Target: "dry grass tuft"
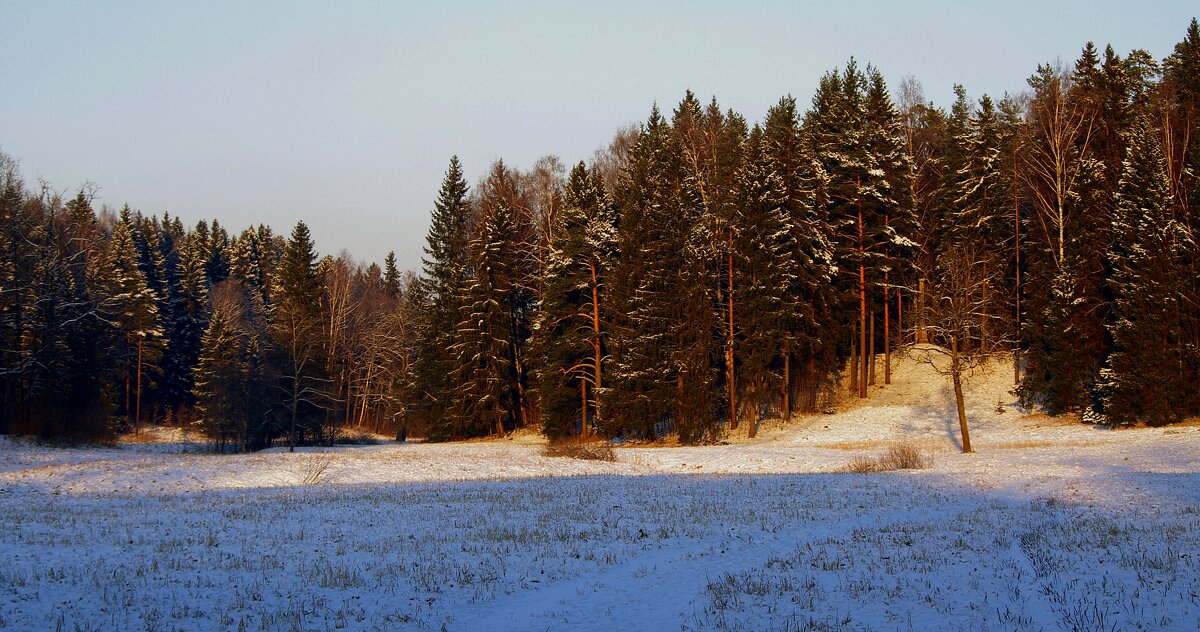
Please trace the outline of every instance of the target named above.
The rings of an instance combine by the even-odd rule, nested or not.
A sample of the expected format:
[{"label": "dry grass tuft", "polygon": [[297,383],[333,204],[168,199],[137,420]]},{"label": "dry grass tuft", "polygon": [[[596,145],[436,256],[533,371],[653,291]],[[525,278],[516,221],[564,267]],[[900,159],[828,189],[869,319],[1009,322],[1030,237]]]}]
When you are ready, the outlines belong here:
[{"label": "dry grass tuft", "polygon": [[887,453],[875,458],[858,457],[852,460],[844,466],[843,471],[850,473],[869,473],[910,469],[924,469],[930,467],[930,460],[915,446],[909,443],[902,443],[891,446]]},{"label": "dry grass tuft", "polygon": [[549,457],[564,457],[585,460],[616,462],[616,456],[612,447],[607,441],[601,440],[572,438],[568,439],[553,441],[547,444],[543,450],[542,455]]},{"label": "dry grass tuft", "polygon": [[327,469],[333,460],[333,455],[322,453],[305,461],[303,469],[300,473],[300,484],[306,486],[318,485],[326,480]]}]

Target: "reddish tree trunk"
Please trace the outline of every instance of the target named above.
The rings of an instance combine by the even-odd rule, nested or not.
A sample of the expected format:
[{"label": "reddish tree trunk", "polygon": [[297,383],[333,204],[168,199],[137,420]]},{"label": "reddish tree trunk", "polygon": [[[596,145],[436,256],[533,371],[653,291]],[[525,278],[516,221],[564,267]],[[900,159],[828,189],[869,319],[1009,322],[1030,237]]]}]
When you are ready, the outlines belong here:
[{"label": "reddish tree trunk", "polygon": [[587,381],[582,379],[580,380],[581,390],[581,428],[580,433],[581,437],[586,438],[588,434],[587,403]]},{"label": "reddish tree trunk", "polygon": [[592,315],[594,363],[594,379],[593,398],[596,402],[596,416],[599,417],[600,407],[600,401],[599,392],[602,387],[601,374],[602,352],[598,294],[597,266],[594,256],[590,263],[592,303],[593,310]]},{"label": "reddish tree trunk", "polygon": [[869,385],[876,385],[876,362],[877,350],[875,332],[875,323],[874,310],[872,309],[869,314],[869,319],[870,323],[869,328]]},{"label": "reddish tree trunk", "polygon": [[[865,267],[864,219],[861,196],[857,202],[858,220],[858,285],[860,309],[860,319],[859,346],[861,358],[861,373],[859,383],[859,398],[867,398],[868,365],[866,349],[867,341],[866,323],[867,313]],[[861,192],[861,176],[859,176],[857,184]]]},{"label": "reddish tree trunk", "polygon": [[[726,352],[728,395],[731,425],[731,429],[737,429],[736,384],[734,346],[735,327],[734,318],[734,282],[732,229],[728,234],[728,338]],[[750,432],[752,437],[754,432],[753,424]]]},{"label": "reddish tree trunk", "polygon": [[889,275],[885,271],[885,283],[883,291],[884,295],[883,305],[884,325],[883,337],[884,347],[884,385],[891,384],[890,365],[890,346],[891,348],[890,327],[889,292],[888,283]]},{"label": "reddish tree trunk", "polygon": [[1014,147],[1013,169],[1014,215],[1015,276],[1015,323],[1014,338],[1015,342],[1013,355],[1014,367],[1014,384],[1018,384],[1020,380],[1020,357],[1021,353],[1020,344],[1021,310],[1020,306],[1021,292],[1020,226],[1019,209],[1019,194],[1016,152]]},{"label": "reddish tree trunk", "polygon": [[785,422],[790,420],[791,414],[790,389],[791,380],[790,373],[790,353],[786,351],[783,353],[784,361],[784,372],[782,390],[782,409]]},{"label": "reddish tree trunk", "polygon": [[852,322],[852,329],[850,359],[850,391],[857,394],[858,390],[859,367],[858,362],[858,328],[859,322],[856,320]]},{"label": "reddish tree trunk", "polygon": [[140,413],[142,385],[143,340],[139,339],[137,348],[138,352],[137,359],[137,377],[136,394],[135,417],[135,434],[140,433],[140,428],[141,418]]}]

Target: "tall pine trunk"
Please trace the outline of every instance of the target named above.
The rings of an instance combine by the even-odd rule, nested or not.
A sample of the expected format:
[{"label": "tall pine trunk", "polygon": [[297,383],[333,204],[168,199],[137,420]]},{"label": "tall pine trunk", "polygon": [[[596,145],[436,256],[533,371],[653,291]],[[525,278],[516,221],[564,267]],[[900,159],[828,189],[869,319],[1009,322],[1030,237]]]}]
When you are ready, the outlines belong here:
[{"label": "tall pine trunk", "polygon": [[849,371],[850,375],[850,392],[857,394],[858,390],[859,367],[858,364],[858,321],[854,320],[852,323],[850,361]]},{"label": "tall pine trunk", "polygon": [[758,420],[757,413],[757,398],[759,391],[759,384],[756,382],[751,393],[749,409],[749,420],[748,437],[752,438],[756,437],[757,425]]},{"label": "tall pine trunk", "polygon": [[[727,379],[730,422],[730,429],[737,429],[736,386],[734,343],[735,330],[734,313],[734,280],[732,228],[728,233],[728,290],[727,294],[728,304],[728,339],[726,349]],[[750,437],[754,434],[753,424],[750,430]]]},{"label": "tall pine trunk", "polygon": [[142,373],[143,351],[144,341],[139,338],[137,349],[137,376],[136,393],[135,416],[135,434],[140,434],[141,417],[140,413],[142,388]]},{"label": "tall pine trunk", "polygon": [[784,371],[782,387],[782,397],[781,408],[784,420],[789,422],[791,415],[791,410],[790,391],[791,387],[790,364],[790,354],[786,349],[783,354],[784,364]]},{"label": "tall pine trunk", "polygon": [[[857,200],[858,222],[858,286],[860,314],[859,347],[861,358],[861,373],[859,381],[859,398],[867,398],[868,365],[866,349],[867,343],[866,321],[867,315],[865,268],[864,219],[861,197]],[[859,190],[861,191],[861,176],[859,176],[858,183]]]},{"label": "tall pine trunk", "polygon": [[581,392],[581,425],[580,436],[584,438],[588,438],[587,401],[587,381],[582,379],[580,380]]},{"label": "tall pine trunk", "polygon": [[883,304],[884,326],[883,336],[884,348],[884,384],[887,385],[891,384],[891,378],[890,355],[891,347],[890,324],[889,295],[889,290],[888,286],[889,278],[889,274],[885,271],[883,294]]},{"label": "tall pine trunk", "polygon": [[928,335],[926,330],[925,313],[926,312],[925,305],[926,297],[925,284],[926,280],[922,277],[918,282],[918,295],[917,299],[918,303],[918,312],[917,317],[918,321],[914,341],[917,344],[923,344],[928,342]]},{"label": "tall pine trunk", "polygon": [[595,403],[595,416],[598,420],[600,414],[600,391],[602,387],[601,375],[602,351],[598,293],[597,266],[594,256],[590,262],[592,305],[592,323],[594,339],[592,343],[594,354],[594,373],[593,396]]},{"label": "tall pine trunk", "polygon": [[875,332],[875,321],[876,323],[874,308],[869,311],[869,347],[870,351],[869,356],[869,385],[876,385],[876,380],[877,350]]},{"label": "tall pine trunk", "polygon": [[1020,384],[1021,326],[1021,267],[1019,197],[1018,179],[1016,152],[1014,147],[1013,166],[1014,218],[1015,277],[1015,315],[1013,360],[1014,378],[1014,384]]}]

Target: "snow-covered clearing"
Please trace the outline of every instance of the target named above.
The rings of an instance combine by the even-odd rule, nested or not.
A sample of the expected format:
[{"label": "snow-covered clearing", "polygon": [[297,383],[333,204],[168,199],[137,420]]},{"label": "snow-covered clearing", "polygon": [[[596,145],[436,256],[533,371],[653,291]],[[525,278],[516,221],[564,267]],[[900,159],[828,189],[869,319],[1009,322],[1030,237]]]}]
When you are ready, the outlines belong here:
[{"label": "snow-covered clearing", "polygon": [[[223,456],[165,450],[162,444],[129,444],[113,449],[56,449],[5,440],[0,446],[0,622],[2,629],[293,630],[362,629],[533,630],[894,630],[1199,630],[1200,612],[1200,425],[1114,431],[1021,413],[1012,403],[1004,366],[970,386],[973,455],[957,454],[957,430],[945,381],[910,361],[899,366],[896,384],[878,388],[867,404],[848,403],[843,412],[766,425],[760,438],[713,447],[619,447],[615,463],[544,457],[535,437],[441,445],[405,444]],[[934,460],[928,470],[856,475],[837,472],[853,457],[875,455],[897,440],[912,441]]]}]

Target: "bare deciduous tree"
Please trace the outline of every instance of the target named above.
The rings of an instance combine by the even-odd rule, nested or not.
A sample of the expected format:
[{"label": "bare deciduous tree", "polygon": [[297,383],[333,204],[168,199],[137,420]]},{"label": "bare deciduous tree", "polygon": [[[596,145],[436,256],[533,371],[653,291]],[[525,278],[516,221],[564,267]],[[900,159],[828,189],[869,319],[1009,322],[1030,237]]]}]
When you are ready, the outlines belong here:
[{"label": "bare deciduous tree", "polygon": [[[964,402],[963,383],[995,353],[1008,350],[1010,343],[1004,336],[982,336],[982,331],[988,321],[994,323],[1001,318],[994,310],[987,310],[986,299],[991,285],[995,283],[995,274],[986,264],[984,254],[977,248],[957,244],[942,253],[925,289],[926,299],[921,306],[921,319],[932,344],[915,347],[918,359],[928,363],[940,374],[950,378],[954,391],[964,453],[972,451]],[[1000,326],[987,326],[990,331],[1006,331]],[[942,362],[934,360],[940,355]]]},{"label": "bare deciduous tree", "polygon": [[1080,181],[1098,167],[1089,158],[1089,148],[1095,132],[1096,114],[1093,102],[1072,95],[1070,76],[1060,68],[1039,65],[1038,73],[1031,81],[1036,93],[1030,104],[1030,120],[1033,125],[1031,140],[1023,151],[1026,183],[1031,193],[1038,223],[1056,267],[1063,266],[1068,229]]}]

